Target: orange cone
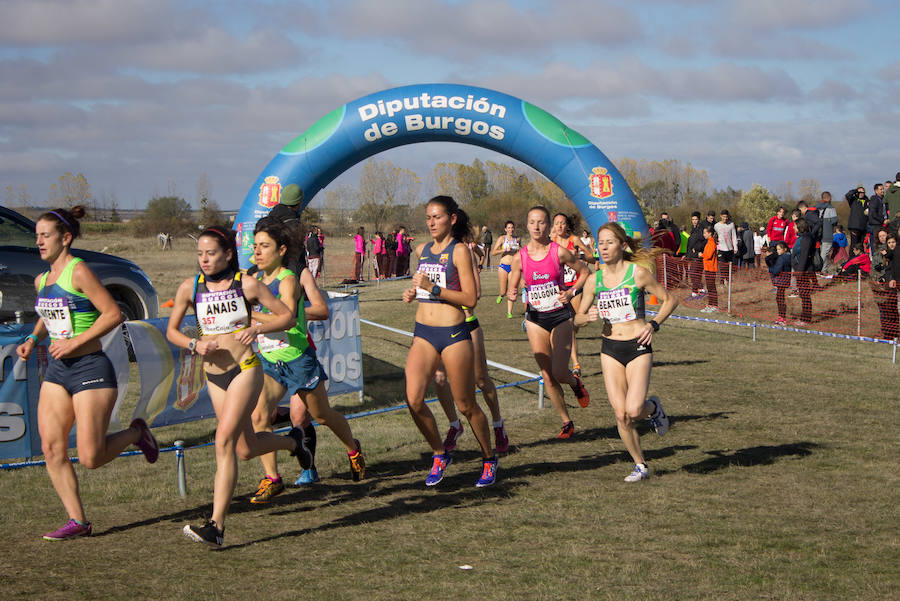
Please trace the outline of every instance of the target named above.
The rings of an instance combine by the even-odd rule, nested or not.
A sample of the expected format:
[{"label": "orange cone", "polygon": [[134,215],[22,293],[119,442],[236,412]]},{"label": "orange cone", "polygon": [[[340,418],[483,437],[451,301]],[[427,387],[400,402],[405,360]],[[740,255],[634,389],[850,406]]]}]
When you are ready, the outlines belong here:
[{"label": "orange cone", "polygon": [[171,298],[166,301],[160,305],[160,307],[165,308],[170,308],[174,307],[174,300],[175,299]]},{"label": "orange cone", "polygon": [[651,294],[648,304],[653,305],[659,305],[660,303],[658,299],[655,295]]}]

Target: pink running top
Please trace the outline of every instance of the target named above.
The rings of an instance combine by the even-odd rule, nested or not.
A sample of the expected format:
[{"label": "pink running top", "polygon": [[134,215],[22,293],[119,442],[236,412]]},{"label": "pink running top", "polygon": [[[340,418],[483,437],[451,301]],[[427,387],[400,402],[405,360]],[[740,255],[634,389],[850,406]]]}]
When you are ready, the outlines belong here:
[{"label": "pink running top", "polygon": [[565,289],[564,280],[564,272],[559,263],[559,245],[555,242],[551,241],[547,255],[542,259],[538,261],[531,259],[524,245],[520,250],[523,276],[527,290],[527,300],[531,308],[539,312],[547,312],[556,310],[564,307],[557,297],[560,291]]},{"label": "pink running top", "polygon": [[355,252],[361,254],[365,253],[365,243],[363,237],[358,234],[354,236],[355,246]]},{"label": "pink running top", "polygon": [[373,243],[373,254],[381,254],[383,246],[383,240],[379,237],[375,237]]}]

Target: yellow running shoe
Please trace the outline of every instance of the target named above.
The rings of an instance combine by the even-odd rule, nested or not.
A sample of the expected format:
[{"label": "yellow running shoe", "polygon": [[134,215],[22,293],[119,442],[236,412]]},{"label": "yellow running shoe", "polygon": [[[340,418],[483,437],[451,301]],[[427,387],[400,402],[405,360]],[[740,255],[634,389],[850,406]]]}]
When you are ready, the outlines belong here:
[{"label": "yellow running shoe", "polygon": [[284,491],[284,486],[283,481],[279,478],[278,482],[275,482],[267,476],[261,480],[258,489],[250,501],[252,504],[268,504],[273,497]]},{"label": "yellow running shoe", "polygon": [[355,482],[365,478],[365,460],[359,441],[354,439],[357,449],[355,453],[348,452],[348,458],[350,463],[351,475],[352,480]]}]

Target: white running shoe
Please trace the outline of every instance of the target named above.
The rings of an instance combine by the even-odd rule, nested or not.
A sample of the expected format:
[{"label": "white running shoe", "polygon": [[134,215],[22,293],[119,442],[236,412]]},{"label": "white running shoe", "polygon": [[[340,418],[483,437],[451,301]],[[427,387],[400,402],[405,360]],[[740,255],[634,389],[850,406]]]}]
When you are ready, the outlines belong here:
[{"label": "white running shoe", "polygon": [[635,464],[634,469],[629,475],[624,478],[624,481],[629,483],[636,482],[649,478],[650,476],[649,468],[644,464]]},{"label": "white running shoe", "polygon": [[654,412],[650,417],[650,425],[657,434],[661,436],[665,435],[668,431],[670,426],[670,422],[669,418],[665,412],[658,397],[654,395],[655,396],[650,396],[648,400],[654,404],[655,408]]}]

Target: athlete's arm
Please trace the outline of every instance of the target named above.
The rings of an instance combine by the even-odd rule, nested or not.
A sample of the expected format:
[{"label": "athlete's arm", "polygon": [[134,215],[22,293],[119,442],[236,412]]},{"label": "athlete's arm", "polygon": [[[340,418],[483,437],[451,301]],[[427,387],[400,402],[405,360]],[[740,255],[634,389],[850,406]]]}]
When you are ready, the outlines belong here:
[{"label": "athlete's arm", "polygon": [[[657,315],[652,319],[660,326],[672,313],[678,304],[677,298],[666,290],[665,286],[658,282],[652,273],[648,270],[642,267],[636,265],[634,276],[636,285],[654,295],[661,301],[661,305]],[[638,337],[639,344],[649,344],[653,338],[654,328],[648,321]]]},{"label": "athlete's arm", "polygon": [[598,276],[599,270],[593,274],[593,277],[589,277],[592,285],[590,286],[585,285],[581,298],[580,304],[574,318],[574,325],[579,327],[598,320],[599,318],[599,311],[594,303],[596,286],[596,279]]},{"label": "athlete's arm", "polygon": [[[410,304],[416,297],[416,285],[418,270],[412,276],[412,287],[404,290],[402,296],[403,301]],[[425,244],[423,243],[418,245],[415,251],[416,252],[417,260],[421,257]]]},{"label": "athlete's arm", "polygon": [[558,255],[560,264],[565,264],[580,274],[574,286],[566,290],[561,291],[559,295],[560,301],[565,303],[572,299],[577,293],[577,291],[582,290],[591,272],[585,263],[576,257],[567,249],[558,245]]},{"label": "athlete's arm", "polygon": [[[178,288],[167,326],[166,335],[167,340],[174,345],[183,348],[188,348],[192,339],[180,331],[181,324],[191,303],[195,278],[188,278]],[[218,342],[214,339],[208,339],[200,338],[193,351],[202,356],[212,352],[218,349]]]},{"label": "athlete's arm", "polygon": [[[18,357],[23,360],[27,360],[33,350],[46,335],[47,333],[42,319],[38,315],[32,334],[36,339],[26,338],[26,340],[15,349]],[[42,274],[35,277],[34,284],[36,293],[39,293],[40,282]]]},{"label": "athlete's arm", "polygon": [[310,301],[310,306],[305,309],[305,314],[308,321],[316,321],[327,320],[330,316],[330,311],[328,307],[326,298],[316,284],[314,277],[308,269],[304,268],[301,272],[300,279],[300,286],[304,292],[306,300]]},{"label": "athlete's arm", "polygon": [[503,236],[499,236],[493,247],[491,251],[491,255],[502,255],[504,252],[502,248],[503,243],[505,239],[505,235]]}]

